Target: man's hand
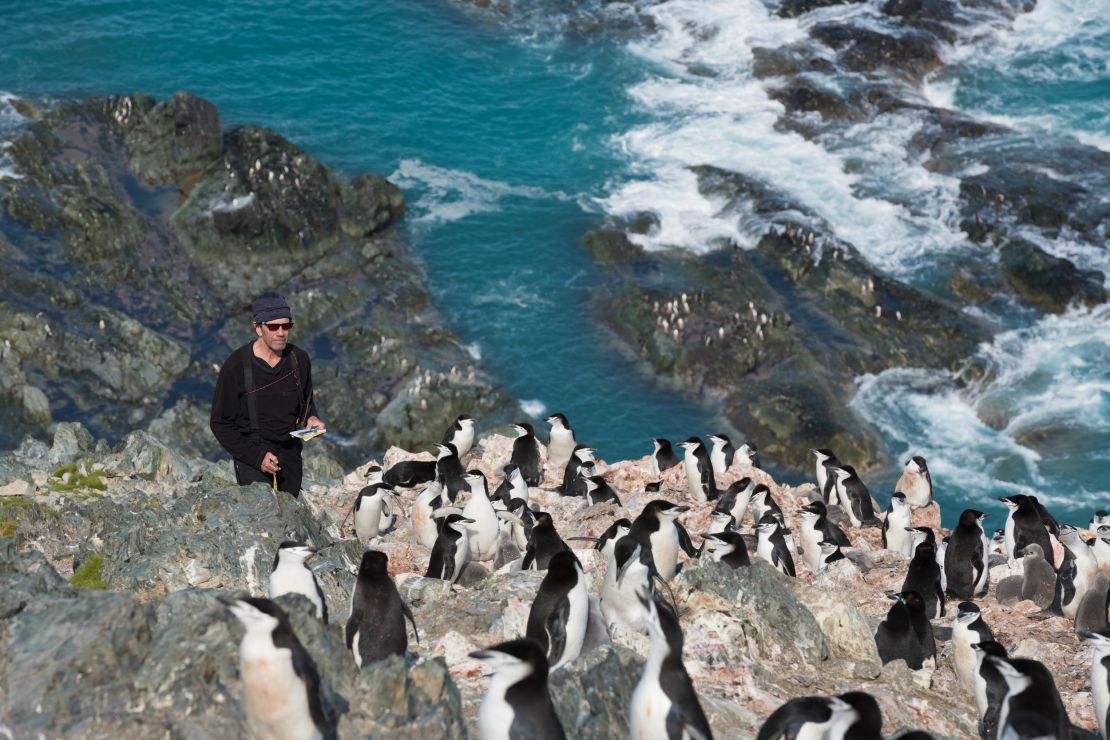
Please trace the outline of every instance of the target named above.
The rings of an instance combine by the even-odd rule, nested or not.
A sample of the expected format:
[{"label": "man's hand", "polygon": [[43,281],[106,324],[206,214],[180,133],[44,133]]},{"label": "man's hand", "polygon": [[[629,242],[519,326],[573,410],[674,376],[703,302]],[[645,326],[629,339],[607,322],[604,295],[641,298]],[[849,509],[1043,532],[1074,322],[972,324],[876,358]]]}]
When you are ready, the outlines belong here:
[{"label": "man's hand", "polygon": [[275,474],[281,470],[277,456],[271,452],[266,452],[260,467],[261,471],[268,474]]},{"label": "man's hand", "polygon": [[305,428],[311,430],[323,430],[326,428],[323,422],[317,417],[312,416],[307,419]]}]

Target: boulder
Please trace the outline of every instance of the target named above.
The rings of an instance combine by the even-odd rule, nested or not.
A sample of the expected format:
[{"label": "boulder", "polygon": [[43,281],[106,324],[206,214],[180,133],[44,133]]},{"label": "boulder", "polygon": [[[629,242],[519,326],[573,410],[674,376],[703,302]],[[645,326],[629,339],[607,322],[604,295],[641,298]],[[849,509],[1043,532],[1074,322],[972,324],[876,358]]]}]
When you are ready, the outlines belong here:
[{"label": "boulder", "polygon": [[139,177],[152,184],[176,181],[187,191],[189,178],[194,177],[218,159],[222,150],[222,129],[218,110],[212,103],[187,92],[178,92],[169,99],[149,107],[150,99],[143,96],[110,97],[104,101],[105,113],[112,123],[123,130],[123,142],[128,151],[131,167]]},{"label": "boulder", "polygon": [[605,740],[609,739],[628,735],[628,710],[633,692],[642,675],[644,659],[628,648],[618,645],[605,645],[573,662],[551,673],[549,677],[549,688],[556,711],[568,736],[588,740]]},{"label": "boulder", "polygon": [[1107,300],[1103,273],[1092,270],[1080,270],[1070,260],[1053,256],[1029,241],[1014,238],[1008,241],[1000,250],[1000,265],[1005,282],[1024,300],[1040,309],[1054,313],[1063,313],[1072,302],[1091,307],[1103,303]]}]

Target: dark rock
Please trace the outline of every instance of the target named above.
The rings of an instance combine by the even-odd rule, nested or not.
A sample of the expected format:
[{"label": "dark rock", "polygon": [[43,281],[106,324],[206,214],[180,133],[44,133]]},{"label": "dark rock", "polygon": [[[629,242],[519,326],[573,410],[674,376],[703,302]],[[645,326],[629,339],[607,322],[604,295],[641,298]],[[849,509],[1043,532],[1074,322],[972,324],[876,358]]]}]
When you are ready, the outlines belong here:
[{"label": "dark rock", "polygon": [[863,112],[856,101],[851,101],[836,92],[821,88],[807,81],[795,78],[790,85],[770,91],[770,96],[782,103],[788,112],[817,112],[826,120],[839,119],[862,120]]},{"label": "dark rock", "polygon": [[[376,174],[343,179],[275,132],[253,126],[221,131],[218,112],[210,103],[183,92],[162,103],[142,94],[50,104],[26,125],[7,152],[21,178],[8,180],[0,193],[3,269],[0,279],[0,399],[0,448],[14,446],[26,434],[44,435],[52,421],[80,419],[94,435],[115,444],[129,431],[149,428],[162,437],[191,454],[222,455],[199,418],[210,403],[215,366],[251,336],[246,311],[252,297],[274,288],[289,296],[297,315],[296,341],[313,356],[316,399],[334,436],[319,440],[315,474],[335,472],[327,457],[353,465],[364,461],[369,449],[394,443],[415,449],[439,440],[446,425],[462,412],[492,424],[508,419],[512,403],[470,357],[431,304],[420,269],[396,233],[385,228],[405,212],[402,193]],[[422,377],[424,393],[413,396],[418,369]]]},{"label": "dark rock", "polygon": [[1032,305],[1050,312],[1061,313],[1074,301],[1090,307],[1103,303],[1108,299],[1103,285],[1104,276],[1101,272],[1079,269],[1069,260],[1052,256],[1030,242],[1020,239],[1012,239],[1000,249],[1000,264],[1005,281],[1019,296]]},{"label": "dark rock", "polygon": [[365,174],[356,177],[341,186],[342,206],[340,216],[342,229],[349,236],[357,238],[369,236],[389,222],[402,216],[405,209],[404,197],[400,190],[379,175]]},{"label": "dark rock", "polygon": [[187,193],[189,177],[194,177],[219,158],[222,148],[222,130],[218,109],[210,102],[186,92],[178,92],[170,99],[150,106],[151,100],[143,96],[115,97],[104,100],[106,120],[123,130],[123,141],[128,151],[132,168],[138,176],[153,184],[176,180]]},{"label": "dark rock", "polygon": [[603,740],[628,735],[628,709],[632,695],[643,671],[643,659],[630,649],[617,645],[605,645],[588,654],[571,664],[552,672],[549,677],[549,688],[557,714],[568,736],[588,740]]},{"label": "dark rock", "polygon": [[349,712],[340,719],[339,736],[415,738],[423,740],[466,738],[459,693],[448,673],[446,664],[441,658],[429,660],[407,670],[405,660],[399,656],[392,656],[369,666],[362,671],[353,692]]},{"label": "dark rock", "polygon": [[757,47],[752,48],[753,75],[760,79],[790,76],[808,72],[830,73],[835,70],[833,63],[816,53],[812,46],[807,44],[796,44],[777,48]]},{"label": "dark rock", "polygon": [[797,17],[815,9],[855,3],[863,0],[781,0],[777,13],[780,17],[790,18]]},{"label": "dark rock", "polygon": [[809,30],[812,37],[838,52],[838,60],[848,70],[864,73],[877,73],[887,69],[897,72],[910,81],[920,81],[924,76],[940,67],[942,63],[932,34],[913,29],[907,29],[899,35],[889,35],[872,29],[837,23],[822,23]]}]

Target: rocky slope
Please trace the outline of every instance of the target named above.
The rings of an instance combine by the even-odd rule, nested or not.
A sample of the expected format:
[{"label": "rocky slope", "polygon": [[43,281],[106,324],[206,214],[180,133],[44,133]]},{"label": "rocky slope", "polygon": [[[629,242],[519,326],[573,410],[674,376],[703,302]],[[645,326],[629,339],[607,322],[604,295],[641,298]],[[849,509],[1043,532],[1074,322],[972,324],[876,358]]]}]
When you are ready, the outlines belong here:
[{"label": "rocky slope", "polygon": [[[39,733],[49,736],[236,737],[245,731],[236,647],[242,628],[214,598],[218,593],[247,591],[262,596],[274,550],[282,539],[299,536],[322,550],[311,562],[333,616],[328,627],[314,619],[310,602],[298,596],[282,597],[298,635],[315,659],[325,686],[325,706],[341,737],[460,737],[475,734],[476,709],[487,681],[468,651],[521,634],[542,573],[504,571],[490,575],[482,565],[471,566],[460,587],[423,577],[429,553],[415,542],[404,517],[374,545],[389,554],[391,571],[415,614],[422,640],[409,642],[410,660],[390,660],[359,672],[343,646],[341,629],[361,549],[346,517],[366,465],[337,480],[311,475],[299,501],[261,486],[238,488],[229,482],[230,466],[184,455],[139,431],[113,449],[76,424],[59,424],[51,446],[29,439],[0,459],[0,726],[18,737]],[[767,715],[788,697],[862,689],[875,695],[883,711],[885,737],[916,727],[947,737],[976,737],[974,700],[955,684],[948,639],[954,607],[935,621],[939,658],[935,670],[912,672],[900,661],[882,667],[871,635],[906,573],[906,558],[880,549],[878,529],[850,530],[850,558],[817,575],[800,563],[798,579],[785,578],[761,562],[735,572],[713,562],[687,561],[672,583],[686,637],[685,661],[717,738],[751,738]],[[602,642],[550,676],[559,717],[572,738],[607,738],[625,735],[627,702],[639,678],[646,641],[626,634],[615,643]],[[1042,614],[1028,601],[1004,608],[992,590],[979,604],[997,639],[1017,654],[1042,660],[1054,673],[1073,724],[1093,729],[1087,651],[1066,619]],[[594,506],[547,491],[556,479],[531,490],[533,504],[551,512],[562,537],[598,535],[617,515],[634,516],[651,498],[686,499],[681,468],[667,472],[660,494],[643,492],[653,476],[647,459],[599,465],[624,504]],[[728,471],[722,485],[745,475],[768,484],[792,526],[798,506],[816,494],[812,486],[779,486],[764,472],[748,468]],[[512,440],[494,436],[482,439],[466,463],[491,478],[509,458]],[[682,520],[697,540],[707,524],[712,504],[693,504]],[[605,566],[594,550],[578,550],[596,597]],[[393,447],[385,464],[413,456]],[[416,492],[402,490],[403,509],[408,510]],[[1002,563],[992,571],[992,582],[1010,571]]]},{"label": "rocky slope", "polygon": [[334,457],[359,456],[389,440],[415,447],[437,441],[445,425],[464,409],[490,423],[501,417],[510,403],[465,351],[432,306],[419,268],[392,224],[404,214],[401,192],[379,175],[367,174],[346,178],[335,173],[274,131],[250,125],[224,128],[213,104],[185,92],[161,102],[140,94],[46,105],[24,100],[9,101],[26,119],[23,131],[6,152],[18,176],[0,178],[0,393],[0,448],[13,448],[25,433],[43,434],[57,421],[80,418],[94,433],[116,442],[130,429],[146,429],[181,450],[205,455],[216,451],[206,420],[216,369],[231,350],[252,338],[248,306],[258,293],[276,289],[288,295],[297,321],[292,339],[317,359],[316,397],[332,436],[326,443]]}]

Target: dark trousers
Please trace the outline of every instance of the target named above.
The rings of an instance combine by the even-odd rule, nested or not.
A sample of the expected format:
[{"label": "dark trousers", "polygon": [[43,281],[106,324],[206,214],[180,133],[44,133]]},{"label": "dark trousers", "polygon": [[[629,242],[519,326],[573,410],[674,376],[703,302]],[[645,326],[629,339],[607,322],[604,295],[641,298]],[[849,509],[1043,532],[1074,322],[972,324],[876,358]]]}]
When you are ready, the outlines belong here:
[{"label": "dark trousers", "polygon": [[[268,443],[270,450],[277,455],[281,469],[277,474],[277,489],[291,494],[295,497],[299,497],[303,475],[303,466],[301,454],[303,443],[299,440],[291,440],[287,443]],[[273,486],[273,476],[249,465],[236,460],[234,464],[237,483],[242,486],[257,482],[261,482]]]}]

